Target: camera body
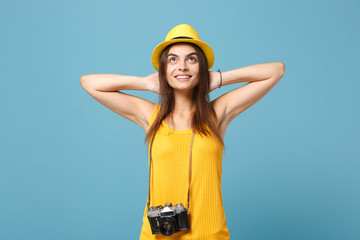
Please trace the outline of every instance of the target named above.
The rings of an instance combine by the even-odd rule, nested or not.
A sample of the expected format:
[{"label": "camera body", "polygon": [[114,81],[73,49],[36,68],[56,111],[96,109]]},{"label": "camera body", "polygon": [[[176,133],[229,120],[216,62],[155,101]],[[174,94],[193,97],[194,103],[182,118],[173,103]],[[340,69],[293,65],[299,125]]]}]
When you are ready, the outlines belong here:
[{"label": "camera body", "polygon": [[190,228],[188,213],[188,209],[184,208],[183,204],[179,203],[174,206],[170,203],[166,203],[164,207],[161,205],[154,207],[149,207],[148,210],[147,216],[149,220],[150,225],[152,232],[152,234],[156,234],[160,233],[165,236],[169,236],[178,231],[189,230]]}]

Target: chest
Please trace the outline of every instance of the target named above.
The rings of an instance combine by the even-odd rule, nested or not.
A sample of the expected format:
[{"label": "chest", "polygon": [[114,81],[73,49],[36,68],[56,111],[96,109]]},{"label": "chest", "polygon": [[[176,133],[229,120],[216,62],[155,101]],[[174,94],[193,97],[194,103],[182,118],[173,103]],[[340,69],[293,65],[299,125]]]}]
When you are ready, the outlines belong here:
[{"label": "chest", "polygon": [[[166,127],[170,128],[168,129],[179,130],[181,131],[191,129],[191,122],[190,118],[186,117],[178,117],[173,119],[167,118],[164,120],[163,121]],[[229,124],[229,122],[224,119],[221,118],[220,121],[218,119],[217,123],[216,123],[221,135],[222,139],[224,139],[225,133],[227,128]]]},{"label": "chest", "polygon": [[[191,132],[188,134],[179,134],[168,132],[162,132],[157,134],[154,140],[152,148],[152,158],[155,164],[158,164],[164,167],[165,169],[187,167],[189,162],[191,142]],[[221,163],[223,147],[217,140],[210,136],[202,136],[197,133],[194,138],[192,149],[192,157],[194,165],[199,167],[207,165],[219,166]]]},{"label": "chest", "polygon": [[172,119],[168,117],[169,118],[164,119],[164,123],[170,128],[176,130],[187,130],[191,128],[191,119],[188,117],[177,117]]}]

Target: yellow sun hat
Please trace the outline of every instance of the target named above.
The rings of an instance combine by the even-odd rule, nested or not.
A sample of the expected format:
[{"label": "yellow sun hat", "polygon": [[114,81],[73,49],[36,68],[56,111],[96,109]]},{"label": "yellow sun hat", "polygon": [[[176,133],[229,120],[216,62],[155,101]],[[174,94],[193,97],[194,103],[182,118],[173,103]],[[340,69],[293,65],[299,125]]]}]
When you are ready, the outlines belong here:
[{"label": "yellow sun hat", "polygon": [[201,40],[197,32],[190,25],[186,24],[182,24],[176,26],[169,31],[166,37],[164,42],[162,42],[156,46],[152,54],[151,60],[154,67],[159,72],[160,56],[164,49],[169,45],[173,43],[180,42],[188,42],[193,43],[200,47],[203,51],[206,57],[208,64],[208,70],[213,66],[215,58],[212,48],[206,43]]}]

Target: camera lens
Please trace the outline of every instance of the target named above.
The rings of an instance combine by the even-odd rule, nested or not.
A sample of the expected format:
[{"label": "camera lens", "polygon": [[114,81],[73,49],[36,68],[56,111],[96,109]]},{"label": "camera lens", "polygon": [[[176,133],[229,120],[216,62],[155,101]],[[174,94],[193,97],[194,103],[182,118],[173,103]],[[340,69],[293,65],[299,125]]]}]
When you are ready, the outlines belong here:
[{"label": "camera lens", "polygon": [[160,231],[162,235],[168,236],[172,235],[176,230],[177,228],[177,224],[175,220],[171,218],[168,218],[164,221],[163,221],[160,227]]}]

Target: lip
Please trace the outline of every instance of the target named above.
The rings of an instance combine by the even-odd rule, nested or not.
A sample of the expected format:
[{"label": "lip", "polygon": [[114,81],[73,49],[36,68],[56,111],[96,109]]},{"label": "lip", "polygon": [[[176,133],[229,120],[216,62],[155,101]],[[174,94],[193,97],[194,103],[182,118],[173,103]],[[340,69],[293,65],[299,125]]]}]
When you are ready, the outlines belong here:
[{"label": "lip", "polygon": [[192,77],[192,75],[188,74],[177,74],[179,75],[175,75],[175,77],[180,76],[187,76]]},{"label": "lip", "polygon": [[[175,79],[181,82],[185,82],[190,80],[192,76],[193,75],[185,74],[177,74],[179,75],[175,75]],[[189,76],[189,78],[177,78],[177,76]]]}]

